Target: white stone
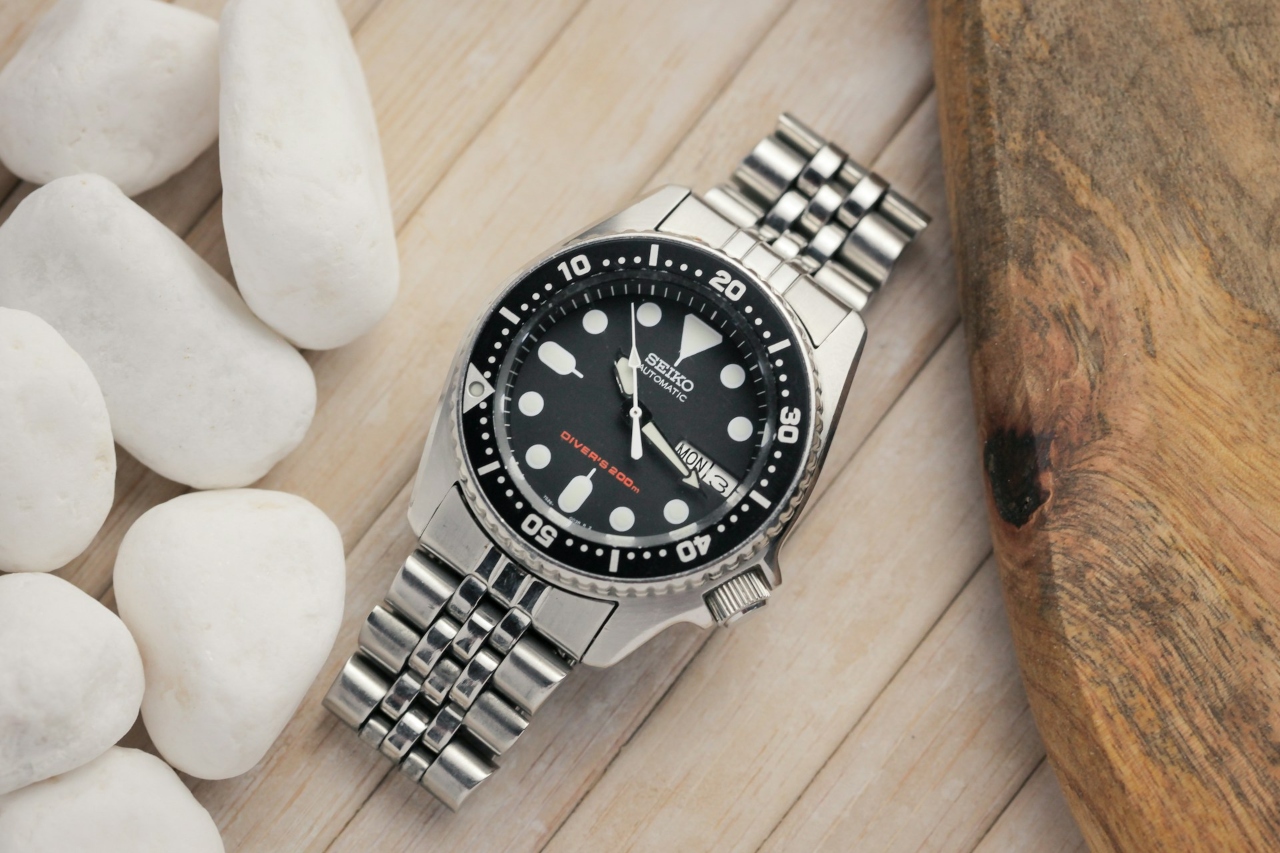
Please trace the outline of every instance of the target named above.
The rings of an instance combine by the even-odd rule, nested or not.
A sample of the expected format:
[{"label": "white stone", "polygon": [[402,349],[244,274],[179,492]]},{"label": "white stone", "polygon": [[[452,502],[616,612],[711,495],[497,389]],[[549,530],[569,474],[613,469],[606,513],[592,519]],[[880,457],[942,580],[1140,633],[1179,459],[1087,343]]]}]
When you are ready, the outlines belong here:
[{"label": "white stone", "polygon": [[105,520],[113,502],[116,461],[107,407],[97,383],[83,359],[45,322],[31,313],[0,308],[0,445],[0,571],[50,571],[66,565],[89,545]]},{"label": "white stone", "polygon": [[57,576],[36,573],[0,575],[0,795],[86,764],[106,751],[129,730],[136,718],[143,695],[143,668],[137,647],[120,619],[97,601]]},{"label": "white stone", "polygon": [[261,477],[302,440],[315,410],[315,383],[309,366],[296,350],[254,317],[232,287],[177,237],[102,177],[83,175],[58,180],[38,190],[21,203],[0,230],[0,305],[29,311],[48,321],[89,364],[105,396],[115,440],[150,468],[171,479],[199,488],[241,487]]},{"label": "white stone", "polygon": [[376,123],[360,64],[343,18],[334,0],[231,0],[223,11],[221,37],[220,148],[224,228],[237,285],[258,316],[301,348],[326,349],[341,346],[369,330],[391,307],[398,289],[399,269],[395,235]]},{"label": "white stone", "polygon": [[162,760],[139,750],[113,747],[95,761],[68,773],[0,797],[0,850],[34,853],[223,853],[224,847],[214,821],[178,777]]},{"label": "white stone", "polygon": [[0,74],[0,157],[13,173],[37,184],[84,172],[104,175],[131,196],[155,186],[182,169],[215,140],[217,133],[218,71],[218,23],[202,15],[156,0],[60,0],[42,19]]},{"label": "white stone", "polygon": [[113,577],[120,615],[137,639],[148,680],[142,713],[149,734],[163,757],[178,769],[203,779],[223,779],[249,771],[264,755],[290,719],[328,655],[341,622],[345,584],[344,548],[338,530],[322,511],[300,497],[261,489],[190,493],[149,510],[131,527],[120,547]]}]

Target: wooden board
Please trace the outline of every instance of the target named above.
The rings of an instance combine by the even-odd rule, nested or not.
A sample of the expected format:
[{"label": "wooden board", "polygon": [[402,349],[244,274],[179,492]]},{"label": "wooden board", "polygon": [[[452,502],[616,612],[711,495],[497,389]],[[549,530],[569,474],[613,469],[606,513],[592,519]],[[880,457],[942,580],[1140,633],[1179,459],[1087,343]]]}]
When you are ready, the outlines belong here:
[{"label": "wooden board", "polygon": [[[497,0],[349,0],[344,3],[378,114],[401,251],[404,286],[396,308],[373,334],[339,351],[307,354],[320,385],[317,418],[305,443],[261,482],[314,500],[337,522],[349,550],[345,622],[332,655],[295,717],[264,761],[243,777],[219,782],[187,780],[219,824],[229,851],[644,849],[842,849],[853,825],[862,850],[975,849],[1043,757],[1020,688],[994,580],[954,289],[925,10],[922,0],[710,0],[637,4],[616,0],[553,0],[514,8]],[[885,174],[936,218],[867,315],[871,337],[811,512],[782,556],[786,582],[765,612],[727,633],[674,628],[610,671],[578,670],[547,704],[497,774],[454,816],[404,779],[320,707],[320,699],[413,540],[405,521],[408,488],[448,362],[467,325],[506,275],[533,254],[648,188],[673,180],[704,189],[723,178],[783,109],[791,109]],[[231,273],[221,229],[216,150],[140,201],[224,273]],[[112,605],[111,570],[119,540],[141,512],[184,491],[122,455],[112,516],[89,552],[60,574]],[[27,20],[5,9],[0,25],[21,32]],[[0,217],[33,188],[18,184]],[[140,724],[126,742],[150,748]],[[188,4],[214,15],[219,0]],[[23,0],[33,14],[49,0]]]},{"label": "wooden board", "polygon": [[1084,853],[1088,848],[1073,820],[1052,769],[1046,760],[1040,764],[976,849],[976,853]]},{"label": "wooden board", "polygon": [[1029,5],[980,0],[934,0],[932,6],[951,204],[992,526],[1016,642],[1032,705],[1072,809],[1094,850],[1280,850],[1280,772],[1274,737],[1280,726],[1280,577],[1274,565],[1280,550],[1280,298],[1275,210],[1280,194],[1280,125],[1275,108],[1280,72],[1280,7],[1251,0],[1057,0]]}]

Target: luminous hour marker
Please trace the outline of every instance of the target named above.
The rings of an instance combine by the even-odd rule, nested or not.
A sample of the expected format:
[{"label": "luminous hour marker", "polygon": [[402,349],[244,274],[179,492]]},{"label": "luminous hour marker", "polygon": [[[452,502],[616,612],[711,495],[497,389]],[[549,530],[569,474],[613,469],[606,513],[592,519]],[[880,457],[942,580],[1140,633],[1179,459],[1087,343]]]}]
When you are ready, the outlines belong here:
[{"label": "luminous hour marker", "polygon": [[538,347],[538,357],[545,365],[560,375],[567,375],[572,374],[582,379],[583,374],[576,369],[576,357],[555,341],[545,341]]},{"label": "luminous hour marker", "polygon": [[527,416],[535,416],[541,413],[544,407],[544,399],[538,392],[530,391],[521,395],[518,401],[518,407],[521,413]]},{"label": "luminous hour marker", "polygon": [[757,491],[753,490],[749,492],[749,497],[761,506],[767,509],[771,506],[771,502]]},{"label": "luminous hour marker", "polygon": [[725,366],[720,373],[720,380],[723,386],[730,389],[741,387],[745,380],[745,371],[740,365],[731,363]]},{"label": "luminous hour marker", "polygon": [[584,330],[593,335],[597,335],[605,331],[608,325],[608,317],[604,312],[598,309],[593,309],[585,313],[583,317],[582,323]]},{"label": "luminous hour marker", "polygon": [[784,340],[773,344],[768,347],[767,351],[771,354],[778,352],[790,346],[790,340]]},{"label": "luminous hour marker", "polygon": [[501,466],[500,462],[494,461],[483,466],[477,469],[477,475],[484,475],[499,469]]},{"label": "luminous hour marker", "polygon": [[593,489],[591,478],[597,470],[593,468],[587,475],[579,475],[572,478],[562,491],[557,500],[558,508],[567,513],[573,513],[579,510],[591,493]]},{"label": "luminous hour marker", "polygon": [[683,360],[720,344],[723,339],[722,335],[695,315],[689,314],[685,316],[679,355],[673,366],[678,366]]},{"label": "luminous hour marker", "polygon": [[540,444],[534,444],[525,452],[525,461],[531,468],[540,469],[547,467],[551,460],[551,453],[547,446]]},{"label": "luminous hour marker", "polygon": [[662,310],[657,304],[650,302],[645,302],[637,308],[636,315],[637,322],[646,327],[653,327],[662,319]]},{"label": "luminous hour marker", "polygon": [[619,556],[619,552],[617,549],[613,549],[610,556],[609,569],[610,573],[616,573],[618,570]]},{"label": "luminous hour marker", "polygon": [[501,307],[498,312],[510,322],[515,325],[520,325],[520,318],[516,314],[505,307]]},{"label": "luminous hour marker", "polygon": [[659,244],[652,244],[650,249],[649,260],[649,266],[655,266],[658,264],[659,248]]},{"label": "luminous hour marker", "polygon": [[674,525],[683,523],[688,517],[689,513],[689,508],[686,502],[680,499],[674,499],[666,503],[663,510],[664,518],[670,523]]},{"label": "luminous hour marker", "polygon": [[734,440],[740,442],[748,440],[754,432],[752,422],[745,417],[739,416],[734,418],[729,422],[727,430],[730,437]]},{"label": "luminous hour marker", "polygon": [[634,512],[630,509],[626,507],[617,507],[610,513],[609,520],[610,526],[616,531],[621,532],[625,532],[631,529],[634,524],[635,519]]}]

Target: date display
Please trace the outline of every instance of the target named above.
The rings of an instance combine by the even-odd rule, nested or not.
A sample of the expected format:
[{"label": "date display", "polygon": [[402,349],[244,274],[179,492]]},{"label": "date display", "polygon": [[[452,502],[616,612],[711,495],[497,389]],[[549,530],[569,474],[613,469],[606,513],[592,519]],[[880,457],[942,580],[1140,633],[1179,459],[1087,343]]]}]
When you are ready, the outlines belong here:
[{"label": "date display", "polygon": [[724,497],[732,495],[739,485],[739,481],[688,441],[681,440],[674,449],[676,453],[688,468],[696,474],[700,481]]}]

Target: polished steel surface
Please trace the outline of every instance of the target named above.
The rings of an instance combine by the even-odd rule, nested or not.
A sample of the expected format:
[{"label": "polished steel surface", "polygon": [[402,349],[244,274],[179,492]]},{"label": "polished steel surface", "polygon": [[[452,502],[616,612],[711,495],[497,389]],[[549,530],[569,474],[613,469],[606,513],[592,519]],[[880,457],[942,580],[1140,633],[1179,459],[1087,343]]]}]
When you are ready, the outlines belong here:
[{"label": "polished steel surface", "polygon": [[526,634],[503,659],[493,674],[495,685],[527,712],[534,713],[569,672],[569,665],[558,656],[551,647],[532,634]]},{"label": "polished steel surface", "polygon": [[461,674],[461,665],[451,658],[447,657],[442,659],[433,667],[424,680],[421,690],[422,695],[431,703],[437,705],[443,703]]},{"label": "polished steel surface", "polygon": [[376,606],[367,618],[360,633],[358,643],[361,650],[391,673],[399,671],[417,641],[417,636],[413,629],[381,606]]},{"label": "polished steel surface", "polygon": [[467,747],[455,742],[449,744],[428,767],[421,780],[421,785],[452,809],[457,810],[472,790],[496,769],[494,765]]},{"label": "polished steel surface", "polygon": [[386,597],[386,601],[392,608],[421,629],[432,623],[451,595],[457,584],[457,580],[453,573],[442,566],[425,552],[415,551],[405,562],[398,572]]},{"label": "polished steel surface", "polygon": [[389,681],[378,668],[359,655],[355,655],[346,663],[324,700],[324,706],[350,726],[359,727],[373,712],[385,696],[389,688]]},{"label": "polished steel surface", "polygon": [[442,616],[429,626],[408,659],[408,666],[418,674],[424,676],[431,672],[456,637],[460,627],[447,616]]},{"label": "polished steel surface", "polygon": [[397,718],[405,713],[422,688],[422,678],[410,671],[405,671],[400,674],[391,685],[379,708],[390,717]]}]

